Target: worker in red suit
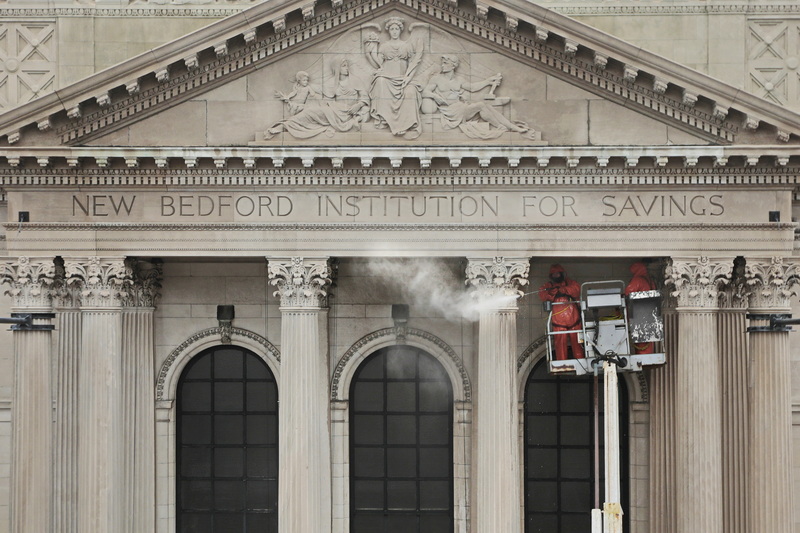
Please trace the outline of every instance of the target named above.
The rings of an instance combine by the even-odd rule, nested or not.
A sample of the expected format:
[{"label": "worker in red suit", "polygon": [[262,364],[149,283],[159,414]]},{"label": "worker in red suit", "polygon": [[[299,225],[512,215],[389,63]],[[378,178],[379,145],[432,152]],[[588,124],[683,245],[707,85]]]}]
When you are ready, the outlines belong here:
[{"label": "worker in red suit", "polygon": [[[634,292],[638,292],[655,290],[655,285],[650,276],[645,263],[641,262],[634,262],[629,269],[633,276],[631,280],[625,289],[625,295],[627,296]],[[654,347],[652,342],[634,343],[634,349],[636,354],[650,354],[654,353]]]},{"label": "worker in red suit", "polygon": [[[567,277],[564,268],[558,264],[553,264],[550,269],[549,276],[550,280],[540,287],[539,295],[541,300],[553,302],[551,325],[553,332],[576,330],[581,330],[581,319],[579,307],[576,302],[580,297],[580,287],[578,283]],[[583,346],[578,341],[578,333],[574,332],[554,335],[556,360],[568,360],[568,340],[572,350],[572,359],[585,358]]]}]

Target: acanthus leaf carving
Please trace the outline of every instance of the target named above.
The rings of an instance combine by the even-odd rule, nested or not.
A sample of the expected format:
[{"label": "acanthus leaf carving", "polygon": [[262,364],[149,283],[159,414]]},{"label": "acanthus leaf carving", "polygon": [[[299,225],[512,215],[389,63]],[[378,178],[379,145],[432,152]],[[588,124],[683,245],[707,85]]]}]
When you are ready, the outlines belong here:
[{"label": "acanthus leaf carving", "polygon": [[81,305],[85,307],[119,307],[131,297],[130,293],[133,282],[133,271],[123,258],[109,258],[92,257],[85,259],[65,259],[65,272],[68,286],[80,286]]},{"label": "acanthus leaf carving", "polygon": [[22,255],[15,260],[0,262],[0,284],[7,284],[11,286],[5,293],[13,298],[13,307],[52,307],[52,289],[55,282],[56,272],[53,258],[33,258]]},{"label": "acanthus leaf carving", "polygon": [[268,266],[268,273],[270,280],[270,284],[278,288],[273,294],[281,299],[281,307],[297,307],[320,308],[327,306],[328,289],[332,283],[333,272],[328,259],[306,259],[302,257],[293,257],[288,259],[269,259]]},{"label": "acanthus leaf carving", "polygon": [[163,268],[160,261],[154,261],[150,263],[129,258],[126,262],[128,267],[132,273],[132,281],[129,293],[129,297],[124,302],[126,306],[133,307],[155,307],[156,300],[160,297],[161,283],[163,276]]},{"label": "acanthus leaf carving", "polygon": [[768,258],[748,259],[745,268],[746,282],[750,289],[750,308],[787,308],[791,307],[790,298],[797,295],[800,282],[800,269],[797,262],[789,258],[774,257]]},{"label": "acanthus leaf carving", "polygon": [[672,296],[676,298],[678,307],[717,308],[720,288],[728,284],[732,278],[733,270],[733,258],[718,258],[700,257],[698,258],[673,258],[665,268],[665,284],[673,286]]},{"label": "acanthus leaf carving", "polygon": [[466,269],[466,284],[473,288],[473,295],[479,302],[492,304],[496,308],[517,308],[516,300],[524,294],[521,288],[528,284],[528,277],[530,265],[528,258],[516,259],[508,259],[504,257],[495,257],[491,259],[470,259]]}]

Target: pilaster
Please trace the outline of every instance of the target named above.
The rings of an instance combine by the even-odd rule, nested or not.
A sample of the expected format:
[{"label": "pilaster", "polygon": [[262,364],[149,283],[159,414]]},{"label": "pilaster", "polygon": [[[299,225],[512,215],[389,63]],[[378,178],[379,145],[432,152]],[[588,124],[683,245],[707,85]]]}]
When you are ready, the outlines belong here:
[{"label": "pilaster", "polygon": [[[53,518],[52,503],[53,472],[51,459],[52,449],[52,389],[51,330],[18,330],[14,331],[14,394],[12,413],[11,533],[24,533],[39,531],[51,531]],[[38,258],[20,257],[16,260],[0,263],[0,282],[11,286],[5,293],[13,297],[13,312],[52,313],[52,287],[55,275],[54,258]],[[35,325],[51,325],[51,319],[36,319]]]},{"label": "pilaster", "polygon": [[275,294],[281,300],[281,367],[279,389],[279,533],[305,532],[330,533],[332,515],[330,425],[327,313],[327,297],[333,274],[328,258],[294,258],[269,258],[268,271],[271,284],[277,288]]},{"label": "pilaster", "polygon": [[678,325],[678,344],[675,373],[676,387],[675,393],[676,469],[676,533],[691,533],[702,531],[709,533],[723,533],[722,487],[722,439],[719,349],[717,334],[719,289],[731,279],[734,258],[701,258],[673,258],[666,270],[666,283],[674,288],[671,295],[677,299]]},{"label": "pilaster", "polygon": [[82,322],[80,308],[80,288],[74,285],[67,286],[63,259],[57,258],[56,265],[56,284],[54,294],[54,308],[56,316],[55,412],[54,487],[54,531],[59,533],[78,531],[77,517],[78,475],[77,467],[78,457],[78,392],[79,388],[78,373],[78,364],[81,347]]},{"label": "pilaster", "polygon": [[122,481],[124,496],[123,512],[130,515],[130,520],[124,521],[125,532],[134,533],[155,530],[155,452],[154,357],[154,317],[155,304],[160,292],[162,273],[161,264],[129,260],[127,263],[133,274],[132,284],[122,311],[122,392],[123,454],[125,469]]},{"label": "pilaster", "polygon": [[724,531],[731,533],[749,533],[748,524],[749,445],[749,370],[746,314],[749,289],[745,279],[745,267],[742,257],[734,260],[734,269],[731,283],[719,294],[718,341],[720,357],[720,378],[722,397],[722,486]]},{"label": "pilaster", "polygon": [[78,531],[124,531],[132,517],[125,513],[126,488],[121,485],[127,467],[125,457],[122,384],[123,379],[122,348],[122,304],[128,298],[132,282],[132,272],[123,257],[107,258],[91,257],[81,259],[65,258],[66,285],[79,287],[81,299],[81,355],[78,365],[78,414],[79,424],[78,447]]},{"label": "pilaster", "polygon": [[516,338],[517,298],[523,294],[520,288],[528,283],[529,259],[496,257],[487,259],[470,259],[466,270],[467,284],[472,288],[480,313],[479,323],[478,364],[474,425],[474,485],[476,493],[473,502],[473,530],[479,532],[519,532],[521,528],[520,497],[520,455],[518,433],[519,418],[516,373]]},{"label": "pilaster", "polygon": [[751,332],[749,336],[750,364],[750,481],[749,485],[750,523],[748,530],[753,532],[788,533],[792,532],[792,439],[790,361],[788,331],[752,331],[752,327],[769,326],[769,314],[788,314],[790,310],[790,298],[796,294],[800,277],[797,261],[778,257],[767,258],[748,258],[746,266],[747,283],[751,289],[749,303]]}]

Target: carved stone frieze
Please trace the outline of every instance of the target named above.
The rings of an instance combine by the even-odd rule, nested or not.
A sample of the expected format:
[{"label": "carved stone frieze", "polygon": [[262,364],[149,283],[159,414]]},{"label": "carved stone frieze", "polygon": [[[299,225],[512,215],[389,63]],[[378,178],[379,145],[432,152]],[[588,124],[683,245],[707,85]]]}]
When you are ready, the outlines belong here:
[{"label": "carved stone frieze", "polygon": [[79,259],[69,258],[65,259],[65,271],[68,286],[80,286],[81,307],[117,307],[123,305],[131,296],[131,288],[133,284],[133,271],[123,257],[111,258],[89,257],[91,258]]},{"label": "carved stone frieze", "polygon": [[733,270],[733,257],[719,258],[698,257],[700,258],[673,258],[665,270],[665,284],[673,288],[670,294],[677,299],[678,307],[717,308],[720,289],[731,281]]},{"label": "carved stone frieze", "polygon": [[268,258],[268,273],[271,284],[278,288],[273,294],[281,299],[281,307],[297,307],[320,308],[327,306],[328,289],[332,282],[333,272],[328,259],[307,259],[300,257],[290,258]]},{"label": "carved stone frieze", "polygon": [[789,258],[774,257],[770,258],[748,258],[745,269],[746,282],[750,289],[749,300],[751,309],[786,308],[791,307],[790,298],[798,294],[798,286],[800,282],[800,269],[797,261]]},{"label": "carved stone frieze", "polygon": [[479,302],[488,304],[495,303],[497,308],[517,308],[516,300],[524,294],[521,288],[528,284],[528,276],[530,265],[528,258],[515,258],[495,257],[491,259],[470,259],[466,269],[466,284],[473,288],[473,295]]},{"label": "carved stone frieze", "polygon": [[0,284],[7,284],[11,286],[5,293],[13,298],[13,307],[22,307],[49,308],[52,304],[52,291],[56,274],[55,265],[52,258],[23,257],[10,261],[0,262]]},{"label": "carved stone frieze", "polygon": [[161,262],[154,262],[150,263],[129,258],[126,262],[132,273],[132,283],[130,287],[129,296],[124,303],[126,306],[135,307],[155,307],[155,302],[160,296],[161,282],[163,278],[163,268]]}]

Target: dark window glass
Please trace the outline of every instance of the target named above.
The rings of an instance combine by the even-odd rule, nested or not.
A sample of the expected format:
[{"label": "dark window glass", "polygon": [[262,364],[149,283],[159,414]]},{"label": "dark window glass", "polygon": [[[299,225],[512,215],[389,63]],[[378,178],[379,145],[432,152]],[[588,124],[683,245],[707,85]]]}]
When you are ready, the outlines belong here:
[{"label": "dark window glass", "polygon": [[[595,502],[593,377],[549,376],[545,362],[541,362],[533,369],[526,386],[525,404],[525,533],[570,533],[590,530],[590,512]],[[624,510],[628,508],[628,449],[627,394],[624,381],[620,379],[620,449],[622,505]],[[600,490],[603,491],[603,404],[601,375],[599,383],[600,429]],[[628,514],[623,517],[625,531],[629,528]]]},{"label": "dark window glass", "polygon": [[454,526],[452,405],[453,401],[452,389],[445,370],[433,357],[412,347],[397,346],[380,350],[368,357],[356,372],[350,392],[351,415],[350,419],[351,533],[452,533]]},{"label": "dark window glass", "polygon": [[181,533],[271,533],[277,531],[277,496],[278,462],[277,434],[278,426],[277,388],[274,377],[264,362],[250,351],[235,347],[215,347],[198,354],[186,367],[179,382],[177,404],[177,531]]}]

